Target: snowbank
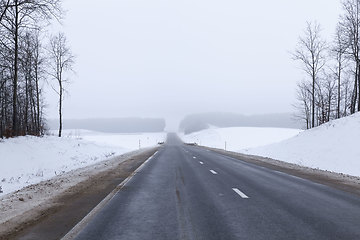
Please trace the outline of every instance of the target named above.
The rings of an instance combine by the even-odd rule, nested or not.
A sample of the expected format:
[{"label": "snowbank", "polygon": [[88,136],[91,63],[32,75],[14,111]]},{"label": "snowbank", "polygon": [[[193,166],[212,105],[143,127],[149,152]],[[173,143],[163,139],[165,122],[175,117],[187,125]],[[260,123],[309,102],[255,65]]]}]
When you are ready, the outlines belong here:
[{"label": "snowbank", "polygon": [[186,142],[195,142],[201,145],[224,149],[226,140],[228,150],[252,155],[256,155],[275,159],[308,167],[356,176],[360,176],[360,112],[348,117],[332,121],[319,127],[310,130],[304,131],[293,129],[259,128],[226,128],[210,129],[188,135],[182,135],[182,139]]},{"label": "snowbank", "polygon": [[0,185],[3,191],[0,196],[17,190],[29,185],[34,184],[66,172],[102,161],[112,156],[139,149],[139,139],[141,148],[156,145],[158,141],[164,141],[166,137],[166,133],[150,133],[126,135],[118,134],[107,134],[83,130],[65,131],[63,139],[53,136],[47,136],[40,138],[27,136],[4,140],[0,141]]},{"label": "snowbank", "polygon": [[[130,151],[141,148],[153,146],[160,142],[165,141],[167,134],[163,132],[155,133],[137,133],[131,134],[125,133],[127,134],[115,133],[107,133],[91,131],[83,129],[77,129],[75,130],[64,130],[62,135],[72,138],[78,138],[102,145],[125,148]],[[55,135],[58,133],[55,131],[51,133]]]},{"label": "snowbank", "polygon": [[357,176],[360,176],[360,113],[341,119],[335,120],[316,128],[302,132],[297,136],[277,144],[272,144],[267,146],[241,151],[248,154],[264,156],[309,167]]},{"label": "snowbank", "polygon": [[196,143],[200,145],[216,148],[224,149],[226,143],[226,150],[234,151],[238,151],[240,149],[247,149],[270,144],[284,140],[294,136],[298,134],[301,130],[296,129],[278,128],[269,128],[247,127],[233,127],[229,128],[214,128],[208,129],[198,132],[193,133],[188,135],[180,135],[183,141],[187,143]]}]

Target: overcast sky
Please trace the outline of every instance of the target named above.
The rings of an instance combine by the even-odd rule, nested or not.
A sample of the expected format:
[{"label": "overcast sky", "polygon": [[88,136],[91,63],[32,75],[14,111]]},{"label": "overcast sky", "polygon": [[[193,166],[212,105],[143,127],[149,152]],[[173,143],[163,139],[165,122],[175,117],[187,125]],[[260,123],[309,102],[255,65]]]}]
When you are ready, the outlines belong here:
[{"label": "overcast sky", "polygon": [[[64,118],[113,117],[139,116],[144,117],[166,117],[172,124],[186,114],[199,112],[222,111],[249,114],[291,112],[295,97],[296,82],[302,79],[303,75],[291,58],[290,53],[294,49],[307,21],[317,20],[323,27],[323,35],[328,38],[332,37],[341,10],[339,0],[259,0],[255,1],[233,0],[64,0],[64,6],[67,12],[62,29],[66,34],[77,59],[75,68],[77,75],[72,78],[73,83],[69,87],[70,94],[65,101]],[[55,96],[49,94],[47,115],[51,118],[57,117],[56,102]]]}]

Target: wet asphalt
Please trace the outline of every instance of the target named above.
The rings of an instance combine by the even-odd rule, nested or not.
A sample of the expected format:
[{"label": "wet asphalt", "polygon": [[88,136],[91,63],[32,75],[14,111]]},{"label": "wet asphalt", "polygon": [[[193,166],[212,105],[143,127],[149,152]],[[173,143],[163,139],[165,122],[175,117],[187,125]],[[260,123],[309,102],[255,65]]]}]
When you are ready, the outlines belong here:
[{"label": "wet asphalt", "polygon": [[183,144],[176,135],[170,134],[166,143],[113,198],[76,237],[77,240],[121,239],[128,240],[153,239],[204,239],[209,240],[227,239],[265,240],[300,239],[329,240],[333,239],[360,240],[360,200],[358,196],[287,174],[249,163],[202,148]]}]

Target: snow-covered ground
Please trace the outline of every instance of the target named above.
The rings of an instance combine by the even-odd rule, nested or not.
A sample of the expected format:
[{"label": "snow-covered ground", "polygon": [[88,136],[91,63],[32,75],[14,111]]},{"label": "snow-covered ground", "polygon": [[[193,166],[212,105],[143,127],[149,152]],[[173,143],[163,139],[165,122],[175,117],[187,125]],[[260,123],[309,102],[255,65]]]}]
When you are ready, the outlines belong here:
[{"label": "snow-covered ground", "polygon": [[[131,150],[139,149],[140,148],[153,146],[160,142],[165,141],[166,137],[166,133],[162,132],[158,133],[136,133],[132,134],[126,133],[127,134],[115,133],[108,133],[98,132],[80,129],[75,130],[63,130],[63,136],[74,138],[81,138],[81,139],[93,142],[97,144],[108,146],[124,148],[130,151]],[[56,135],[58,131],[53,131],[50,133]]]},{"label": "snow-covered ground", "polygon": [[243,152],[248,154],[264,156],[300,165],[334,172],[347,174],[360,177],[360,113],[356,114],[348,117],[333,121],[316,128],[302,132],[297,136],[279,143],[252,149]]},{"label": "snow-covered ground", "polygon": [[212,126],[212,128],[186,135],[180,135],[183,141],[187,143],[196,143],[200,145],[216,148],[225,149],[226,144],[226,150],[237,151],[243,149],[247,149],[270,144],[284,140],[299,134],[302,131],[297,129],[277,128],[269,128],[247,127],[216,128]]},{"label": "snow-covered ground", "polygon": [[201,145],[224,149],[226,140],[228,150],[253,155],[267,157],[308,167],[356,176],[360,176],[360,149],[359,145],[360,139],[360,113],[357,114],[337,120],[332,121],[319,127],[310,130],[304,131],[289,129],[259,128],[226,128],[210,129],[188,135],[182,135],[182,139],[186,142],[195,142]]},{"label": "snow-covered ground", "polygon": [[0,196],[17,190],[29,185],[34,184],[72,170],[90,165],[107,159],[112,156],[139,149],[139,142],[141,148],[153,146],[166,139],[166,133],[121,134],[114,134],[94,132],[85,130],[67,130],[63,132],[63,138],[59,138],[54,136],[47,136],[40,138],[30,136],[13,138],[0,141],[0,185],[3,191]]}]

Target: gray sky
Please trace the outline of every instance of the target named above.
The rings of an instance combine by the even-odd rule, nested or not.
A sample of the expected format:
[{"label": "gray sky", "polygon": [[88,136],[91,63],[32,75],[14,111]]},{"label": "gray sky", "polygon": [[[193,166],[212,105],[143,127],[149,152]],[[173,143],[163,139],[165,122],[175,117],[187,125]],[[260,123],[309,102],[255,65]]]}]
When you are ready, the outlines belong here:
[{"label": "gray sky", "polygon": [[[224,111],[248,114],[288,112],[293,111],[292,105],[295,100],[295,83],[304,77],[291,58],[289,52],[294,49],[307,20],[316,20],[324,27],[323,35],[331,39],[340,11],[340,0],[260,0],[256,1],[228,0],[64,0],[64,7],[68,10],[62,31],[66,33],[73,51],[77,57],[76,69],[77,75],[72,78],[73,83],[69,87],[70,94],[65,101],[64,118],[144,116],[142,117],[166,117],[172,126],[185,115],[189,113],[215,111]],[[56,96],[48,94],[48,117],[53,118],[57,117]]]}]

